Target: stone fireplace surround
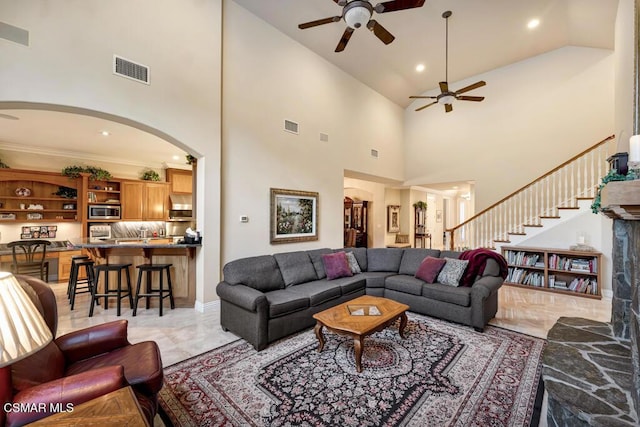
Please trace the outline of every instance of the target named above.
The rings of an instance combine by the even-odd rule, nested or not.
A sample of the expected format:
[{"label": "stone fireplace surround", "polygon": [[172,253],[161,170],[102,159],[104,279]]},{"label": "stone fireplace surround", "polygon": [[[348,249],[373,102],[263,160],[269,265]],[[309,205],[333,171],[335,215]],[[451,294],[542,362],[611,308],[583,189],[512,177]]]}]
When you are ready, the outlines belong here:
[{"label": "stone fireplace surround", "polygon": [[547,421],[549,426],[639,426],[640,392],[640,297],[638,288],[640,284],[640,204],[617,203],[618,195],[624,199],[640,197],[640,181],[608,183],[610,196],[603,194],[604,214],[613,218],[613,280],[612,323],[604,323],[578,318],[561,317],[548,334],[548,344],[543,357],[543,378],[548,397]]}]

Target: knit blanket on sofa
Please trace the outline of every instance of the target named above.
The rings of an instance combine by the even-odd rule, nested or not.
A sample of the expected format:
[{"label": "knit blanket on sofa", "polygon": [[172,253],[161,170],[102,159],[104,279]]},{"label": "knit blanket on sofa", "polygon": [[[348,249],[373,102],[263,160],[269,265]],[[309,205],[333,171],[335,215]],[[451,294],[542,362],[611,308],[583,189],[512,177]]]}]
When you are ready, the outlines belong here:
[{"label": "knit blanket on sofa", "polygon": [[460,282],[460,286],[471,286],[478,275],[482,275],[486,266],[487,259],[493,259],[498,263],[500,270],[500,275],[503,279],[507,277],[508,271],[508,266],[506,260],[502,255],[488,249],[482,248],[477,248],[479,249],[468,250],[461,253],[459,259],[470,261]]}]

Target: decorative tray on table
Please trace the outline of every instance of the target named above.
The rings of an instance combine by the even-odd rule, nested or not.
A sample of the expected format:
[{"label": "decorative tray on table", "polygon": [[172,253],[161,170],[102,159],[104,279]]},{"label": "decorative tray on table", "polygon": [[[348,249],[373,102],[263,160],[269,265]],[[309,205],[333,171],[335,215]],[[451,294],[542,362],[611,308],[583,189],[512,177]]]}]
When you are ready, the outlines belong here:
[{"label": "decorative tray on table", "polygon": [[355,316],[378,316],[382,314],[376,305],[360,304],[355,304],[353,305],[348,305],[347,307],[350,315]]}]

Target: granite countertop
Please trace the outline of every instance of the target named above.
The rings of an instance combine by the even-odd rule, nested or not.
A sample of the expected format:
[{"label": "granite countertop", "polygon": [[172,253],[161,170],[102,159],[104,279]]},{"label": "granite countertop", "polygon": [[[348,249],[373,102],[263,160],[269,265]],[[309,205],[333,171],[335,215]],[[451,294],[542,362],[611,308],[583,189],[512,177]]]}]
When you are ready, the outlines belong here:
[{"label": "granite countertop", "polygon": [[[74,247],[68,240],[62,240],[60,241],[51,241],[51,245],[47,246],[47,252],[58,252],[78,249]],[[12,249],[7,247],[7,243],[0,243],[0,255],[12,255]]]},{"label": "granite countertop", "polygon": [[138,238],[112,238],[97,242],[90,242],[88,238],[76,239],[71,239],[70,244],[75,248],[96,248],[100,249],[113,248],[191,248],[200,247],[202,243],[155,243],[155,241],[164,241],[168,239],[165,237],[161,237],[155,238],[151,237],[146,239]]}]

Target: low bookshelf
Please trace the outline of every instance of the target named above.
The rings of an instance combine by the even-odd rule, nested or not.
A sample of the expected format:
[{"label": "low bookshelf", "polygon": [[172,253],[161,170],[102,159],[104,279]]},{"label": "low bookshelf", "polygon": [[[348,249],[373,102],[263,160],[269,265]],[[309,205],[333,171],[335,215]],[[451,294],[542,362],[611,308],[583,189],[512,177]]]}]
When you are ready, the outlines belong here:
[{"label": "low bookshelf", "polygon": [[502,253],[508,264],[508,275],[504,283],[508,285],[596,299],[601,299],[601,282],[600,278],[601,266],[601,253],[593,251],[579,251],[550,248],[544,248],[513,246],[502,246]]}]

